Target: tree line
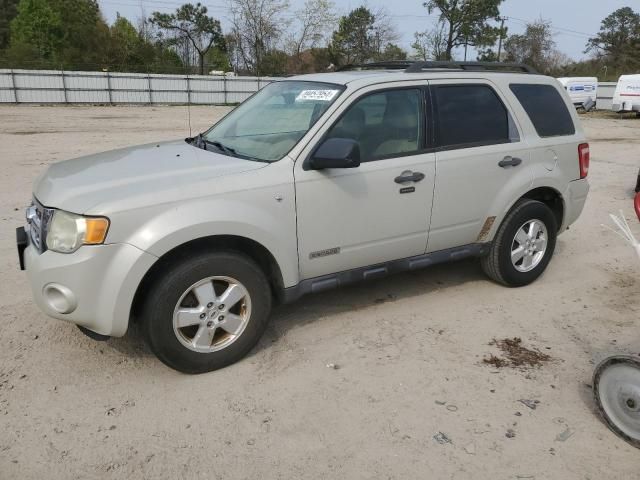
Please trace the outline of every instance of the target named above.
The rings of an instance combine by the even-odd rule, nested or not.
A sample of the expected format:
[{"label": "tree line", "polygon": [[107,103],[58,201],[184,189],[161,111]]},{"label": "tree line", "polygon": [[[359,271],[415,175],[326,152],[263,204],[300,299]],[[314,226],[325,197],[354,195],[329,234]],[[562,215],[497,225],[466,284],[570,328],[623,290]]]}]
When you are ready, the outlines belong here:
[{"label": "tree line", "polygon": [[[341,16],[332,0],[309,0],[293,11],[288,0],[227,0],[230,26],[224,31],[220,22],[200,3],[186,3],[171,13],[154,12],[133,22],[119,14],[111,25],[107,24],[96,0],[0,0],[0,66],[11,68],[60,68],[70,70],[99,70],[205,74],[211,71],[258,75],[280,75],[326,71],[346,65],[378,61],[408,60],[463,60],[506,61],[527,63],[545,73],[555,75],[597,75],[604,78],[640,70],[640,14],[629,7],[619,9],[603,19],[599,32],[586,40],[585,51],[590,58],[576,63],[559,51],[551,22],[541,19],[528,23],[523,33],[510,34],[500,13],[501,0],[430,0],[422,2],[422,8],[438,18],[435,26],[416,33],[410,50],[406,50],[399,44],[400,36],[392,17],[385,8],[373,9],[363,5]],[[467,55],[470,48],[475,58]]]}]

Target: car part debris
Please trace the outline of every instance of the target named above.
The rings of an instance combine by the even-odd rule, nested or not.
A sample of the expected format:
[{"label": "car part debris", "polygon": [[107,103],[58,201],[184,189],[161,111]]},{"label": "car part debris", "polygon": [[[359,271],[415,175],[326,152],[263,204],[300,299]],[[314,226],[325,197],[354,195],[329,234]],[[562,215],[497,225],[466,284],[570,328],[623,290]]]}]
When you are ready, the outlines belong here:
[{"label": "car part debris", "polygon": [[520,399],[519,402],[523,404],[529,408],[533,410],[535,410],[540,402],[538,400]]},{"label": "car part debris", "polygon": [[452,444],[452,440],[444,433],[442,432],[438,432],[437,434],[433,436],[433,439],[440,444]]}]

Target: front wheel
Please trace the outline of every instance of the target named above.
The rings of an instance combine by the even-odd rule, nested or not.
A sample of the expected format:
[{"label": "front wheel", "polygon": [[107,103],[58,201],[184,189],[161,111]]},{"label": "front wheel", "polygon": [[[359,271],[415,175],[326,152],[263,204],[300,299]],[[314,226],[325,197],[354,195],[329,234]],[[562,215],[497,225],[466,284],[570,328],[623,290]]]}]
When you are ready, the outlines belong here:
[{"label": "front wheel", "polygon": [[258,341],[266,327],[271,308],[271,292],[269,284],[263,272],[250,258],[234,251],[199,254],[167,268],[151,287],[143,308],[142,323],[144,336],[151,349],[163,363],[183,373],[200,373],[219,369],[243,358]]},{"label": "front wheel", "polygon": [[516,203],[503,222],[497,232],[488,255],[480,259],[483,269],[487,275],[495,281],[507,286],[516,287],[527,285],[533,282],[543,273],[552,257],[555,247],[558,228],[556,219],[554,214],[546,204],[538,201],[527,199],[522,199]]}]

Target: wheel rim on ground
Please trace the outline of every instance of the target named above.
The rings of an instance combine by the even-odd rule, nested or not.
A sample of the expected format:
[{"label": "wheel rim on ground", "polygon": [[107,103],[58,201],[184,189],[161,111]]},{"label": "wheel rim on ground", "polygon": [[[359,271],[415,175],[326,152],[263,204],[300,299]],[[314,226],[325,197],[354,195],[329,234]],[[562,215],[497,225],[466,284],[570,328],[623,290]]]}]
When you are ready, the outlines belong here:
[{"label": "wheel rim on ground", "polygon": [[516,270],[522,273],[528,272],[536,268],[544,258],[548,242],[548,235],[546,225],[541,220],[535,219],[527,221],[518,229],[512,242],[511,251],[511,260],[513,265]]},{"label": "wheel rim on ground", "polygon": [[179,299],[173,312],[173,328],[177,338],[183,346],[193,351],[201,353],[210,353],[226,348],[238,339],[247,327],[251,314],[251,299],[247,289],[236,279],[224,276],[212,276],[201,280],[188,288]]},{"label": "wheel rim on ground", "polygon": [[640,441],[640,363],[636,361],[631,362],[607,363],[597,374],[598,381],[596,386],[597,398],[603,413],[609,422],[615,426],[624,434],[636,442]]}]

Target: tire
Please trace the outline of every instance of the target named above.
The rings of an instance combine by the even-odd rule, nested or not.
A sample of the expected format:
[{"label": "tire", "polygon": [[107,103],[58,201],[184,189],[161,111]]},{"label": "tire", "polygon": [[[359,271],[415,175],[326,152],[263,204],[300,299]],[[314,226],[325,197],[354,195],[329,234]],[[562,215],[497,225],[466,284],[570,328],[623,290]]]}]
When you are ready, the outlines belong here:
[{"label": "tire", "polygon": [[[271,288],[264,273],[254,261],[240,253],[225,250],[224,252],[202,253],[170,265],[150,287],[144,303],[141,318],[143,336],[153,353],[166,365],[181,372],[193,374],[217,370],[240,360],[253,348],[261,337],[267,325],[272,303]],[[230,305],[223,305],[225,297]]]},{"label": "tire", "polygon": [[617,355],[605,359],[595,369],[592,382],[594,399],[599,413],[610,429],[619,436],[635,447],[640,449],[640,430],[638,421],[640,417],[640,399],[638,393],[640,377],[640,358],[626,355]]},{"label": "tire", "polygon": [[[538,201],[527,199],[521,199],[515,204],[502,223],[497,232],[488,254],[480,260],[484,272],[493,280],[508,287],[518,287],[527,285],[533,282],[543,273],[552,257],[555,247],[558,229],[557,221],[554,214],[547,205]],[[525,253],[523,258],[514,263],[511,252],[521,246],[516,238],[516,234],[523,240],[522,233],[527,233],[527,226],[537,225],[538,230],[542,232],[529,247],[524,241],[522,247],[525,252],[535,251],[532,255]],[[547,242],[542,252],[542,235]],[[527,263],[531,258],[531,265]],[[518,255],[523,251],[517,251]]]}]

